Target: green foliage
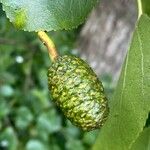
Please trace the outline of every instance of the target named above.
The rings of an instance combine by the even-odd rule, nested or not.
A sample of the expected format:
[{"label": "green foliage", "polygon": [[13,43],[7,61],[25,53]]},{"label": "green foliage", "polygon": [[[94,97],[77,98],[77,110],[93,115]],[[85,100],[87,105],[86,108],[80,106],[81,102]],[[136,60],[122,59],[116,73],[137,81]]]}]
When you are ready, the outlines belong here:
[{"label": "green foliage", "polygon": [[0,0],[1,3],[2,1],[3,7],[3,8],[6,12],[7,16],[14,25],[18,28],[23,29],[29,31],[35,31],[44,30],[48,31],[62,29],[71,29],[76,27],[80,24],[83,23],[88,14],[96,3],[97,3],[97,0],[62,0],[58,0],[42,1],[36,0],[32,1],[28,0]]},{"label": "green foliage", "polygon": [[131,149],[132,150],[149,150],[150,148],[150,128],[145,128],[141,134],[140,134],[138,138],[133,145]]},{"label": "green foliage", "polygon": [[20,129],[21,130],[25,129],[31,124],[33,120],[33,116],[31,110],[24,106],[21,107],[19,107],[17,111],[16,109],[15,124],[16,128]]},{"label": "green foliage", "polygon": [[[48,54],[46,49],[37,37],[36,33],[28,33],[20,31],[15,30],[4,16],[0,12],[0,82],[0,150],[35,150],[39,150],[73,150],[77,147],[82,150],[86,150],[90,148],[94,142],[98,131],[96,131],[89,133],[85,133],[81,131],[76,127],[71,124],[62,114],[59,109],[55,106],[50,97],[48,89],[47,76],[47,71],[51,63],[49,59]],[[72,31],[68,31],[52,32],[50,33],[56,44],[61,54],[78,54],[74,47],[74,43],[77,37],[78,30],[74,30]]]},{"label": "green foliage", "polygon": [[148,114],[150,110],[150,103],[149,99],[150,95],[149,91],[150,83],[149,77],[150,75],[150,58],[149,60],[150,53],[149,48],[150,50],[150,44],[149,40],[150,34],[150,19],[147,15],[142,15],[136,27],[133,37],[130,49],[129,49],[125,63],[122,72],[119,82],[114,95],[110,103],[110,114],[108,119],[104,127],[101,131],[98,138],[96,143],[94,146],[93,150],[107,150],[111,149],[116,150],[128,150],[136,139],[142,130],[145,125]]},{"label": "green foliage", "polygon": [[26,146],[26,150],[43,150],[47,149],[45,145],[42,143],[41,142],[41,141],[34,139],[33,139],[29,141]]},{"label": "green foliage", "polygon": [[1,146],[0,144],[0,149],[6,148],[7,149],[12,150],[16,150],[18,146],[18,140],[14,130],[12,127],[7,127],[7,128],[2,131],[4,132],[1,132],[0,136]]},{"label": "green foliage", "polygon": [[140,0],[142,3],[142,7],[143,13],[144,13],[150,16],[150,0]]},{"label": "green foliage", "polygon": [[[46,150],[50,149],[55,150],[72,150],[76,149],[83,150],[90,148],[95,139],[96,132],[84,133],[72,125],[64,117],[58,108],[53,104],[48,95],[46,71],[50,64],[48,56],[42,44],[40,44],[35,35],[30,33],[18,32],[12,28],[3,16],[3,13],[0,13],[0,31],[1,37],[0,54],[0,139],[0,149],[16,150],[19,149],[34,150],[32,149]],[[110,114],[106,123],[102,129],[92,150],[110,150],[149,149],[149,119],[147,120],[150,109],[150,103],[149,99],[150,95],[149,91],[150,87],[150,82],[149,78],[150,74],[150,44],[149,40],[150,34],[150,13],[149,0],[139,0],[142,11],[144,14],[140,18],[136,26],[132,41],[121,75],[119,82],[114,95],[110,102]],[[0,0],[3,4],[3,8],[6,12],[7,16],[10,20],[17,28],[32,31],[46,30],[48,31],[62,29],[70,29],[75,27],[84,21],[87,15],[96,3],[98,0],[82,0],[84,1],[74,0],[55,0],[47,1],[47,3],[41,3],[44,1],[34,0],[36,1],[10,0]],[[63,47],[59,41],[58,47],[64,50],[60,53],[71,53],[70,49],[73,49],[73,45],[71,39],[76,40],[76,32],[64,32],[62,31],[60,36],[54,33],[53,37],[57,42],[57,38],[64,38],[67,44]],[[68,33],[72,36],[69,40],[67,37]]]}]

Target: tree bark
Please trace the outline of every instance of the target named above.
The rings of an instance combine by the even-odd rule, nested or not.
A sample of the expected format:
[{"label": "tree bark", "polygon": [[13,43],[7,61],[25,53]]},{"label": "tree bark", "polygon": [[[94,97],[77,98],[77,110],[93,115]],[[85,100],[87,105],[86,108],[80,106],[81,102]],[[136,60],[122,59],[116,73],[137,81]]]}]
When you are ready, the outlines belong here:
[{"label": "tree bark", "polygon": [[109,74],[113,77],[113,81],[119,80],[118,79],[121,68],[123,62],[128,48],[132,33],[134,29],[135,24],[137,17],[137,12],[136,10],[137,8],[135,0],[101,0],[101,1],[97,8],[95,8],[89,17],[86,23],[82,29],[78,43],[78,48],[81,53],[81,57],[89,62],[91,66],[96,72],[99,75]]}]

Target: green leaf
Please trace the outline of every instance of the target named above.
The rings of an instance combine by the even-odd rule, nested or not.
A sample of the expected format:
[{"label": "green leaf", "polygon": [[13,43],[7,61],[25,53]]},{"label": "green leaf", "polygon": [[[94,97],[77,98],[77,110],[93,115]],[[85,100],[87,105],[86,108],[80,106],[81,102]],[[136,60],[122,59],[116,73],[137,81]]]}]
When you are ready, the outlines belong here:
[{"label": "green leaf", "polygon": [[56,132],[60,130],[61,128],[61,120],[60,116],[57,116],[56,111],[55,109],[49,108],[50,110],[47,112],[43,112],[38,118],[37,123],[37,127],[39,132],[47,133],[47,134]]},{"label": "green leaf", "polygon": [[133,145],[131,149],[132,150],[149,150],[150,148],[150,128],[148,128],[144,129],[144,130],[140,135],[136,141]]},{"label": "green leaf", "polygon": [[141,0],[142,4],[142,8],[143,12],[144,13],[150,16],[150,0]]},{"label": "green leaf", "polygon": [[41,141],[34,139],[33,139],[29,141],[28,142],[26,146],[26,150],[47,150],[47,149],[44,144],[44,143],[41,142]]},{"label": "green leaf", "polygon": [[8,115],[10,111],[11,110],[9,106],[6,102],[7,101],[5,101],[1,99],[0,102],[0,119],[2,119]]},{"label": "green leaf", "polygon": [[[32,93],[35,97],[36,99],[37,102],[38,100],[38,104],[39,103],[41,107],[46,108],[50,106],[50,103],[48,98],[50,97],[47,97],[47,95],[48,91],[44,90],[43,91],[38,89],[34,89],[33,88]],[[44,75],[43,79],[45,77]],[[47,72],[46,73],[47,75]],[[47,79],[46,80],[47,82]]]},{"label": "green leaf", "polygon": [[120,79],[113,97],[110,103],[110,113],[109,117],[104,126],[100,132],[99,136],[92,150],[128,150],[132,144],[137,138],[142,131],[149,113],[150,109],[150,79],[150,43],[149,39],[150,35],[150,19],[147,15],[142,15],[136,27],[133,37],[130,49],[129,49],[123,69],[121,75]]},{"label": "green leaf", "polygon": [[4,85],[0,87],[0,94],[6,97],[9,97],[13,95],[14,93],[14,89],[9,85]]},{"label": "green leaf", "polygon": [[23,106],[24,107],[20,107],[17,111],[17,115],[15,119],[16,119],[15,124],[16,122],[16,127],[19,129],[23,129],[27,128],[32,121],[33,120],[33,116],[31,112],[28,108]]},{"label": "green leaf", "polygon": [[3,9],[7,12],[6,13],[7,16],[10,20],[17,28],[22,29],[29,31],[35,31],[44,30],[49,31],[54,30],[65,29],[69,29],[77,27],[79,24],[83,23],[88,14],[92,9],[95,4],[96,4],[98,0],[48,0],[50,1],[44,0],[33,0],[35,1],[27,0],[0,0],[0,3],[1,1],[3,5]]},{"label": "green leaf", "polygon": [[93,145],[96,139],[98,133],[97,130],[93,130],[95,131],[87,132],[85,133],[83,137],[83,141],[85,145],[86,144],[90,146],[91,145]]},{"label": "green leaf", "polygon": [[1,146],[3,150],[4,147],[4,149],[11,150],[17,150],[18,142],[17,138],[13,129],[14,128],[9,127],[7,128],[1,133],[0,134],[0,148]]},{"label": "green leaf", "polygon": [[66,140],[67,139],[69,139],[74,138],[72,139],[79,137],[80,136],[80,132],[79,128],[78,128],[72,124],[69,120],[66,120],[67,128],[65,128],[64,132]]},{"label": "green leaf", "polygon": [[69,139],[66,144],[66,150],[85,150],[81,141],[79,140],[77,140],[73,139],[75,140]]}]

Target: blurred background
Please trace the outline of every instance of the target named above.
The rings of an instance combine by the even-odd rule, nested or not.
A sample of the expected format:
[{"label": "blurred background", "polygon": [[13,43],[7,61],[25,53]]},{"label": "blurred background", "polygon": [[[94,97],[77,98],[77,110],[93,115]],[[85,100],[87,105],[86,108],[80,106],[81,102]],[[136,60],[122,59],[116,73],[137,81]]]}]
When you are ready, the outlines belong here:
[{"label": "blurred background", "polygon": [[[51,100],[51,95],[49,94],[47,82],[47,70],[51,63],[46,49],[40,41],[35,33],[24,32],[16,30],[7,19],[0,4],[0,150],[89,150],[93,145],[99,130],[97,130],[90,132],[84,132],[71,124],[63,115]],[[71,54],[79,56],[88,62],[95,71],[102,81],[104,86],[107,97],[111,98],[113,92],[120,74],[121,67],[125,57],[137,18],[137,8],[135,0],[101,0],[101,4],[96,7],[91,13],[84,24],[76,29],[69,31],[48,32],[54,41],[58,50],[61,55],[67,54]]]}]

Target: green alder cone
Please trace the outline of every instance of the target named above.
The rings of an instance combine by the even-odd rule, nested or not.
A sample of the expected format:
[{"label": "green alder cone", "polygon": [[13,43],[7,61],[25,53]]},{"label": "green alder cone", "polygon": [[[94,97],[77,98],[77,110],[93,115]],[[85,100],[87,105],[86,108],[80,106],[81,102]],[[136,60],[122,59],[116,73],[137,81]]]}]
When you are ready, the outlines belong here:
[{"label": "green alder cone", "polygon": [[81,59],[74,56],[70,56],[64,55],[66,56],[59,56],[55,62],[54,61],[48,71],[48,81],[49,89],[53,98],[53,99],[57,105],[62,111],[67,118],[75,125],[79,127],[85,131],[88,131],[99,128],[103,125],[106,120],[107,119],[109,110],[108,109],[108,102],[106,97],[104,93],[104,89],[102,83],[101,83],[96,75],[87,63],[82,60]]}]

